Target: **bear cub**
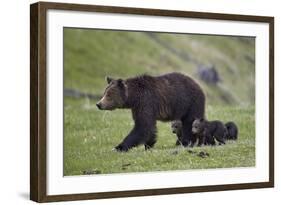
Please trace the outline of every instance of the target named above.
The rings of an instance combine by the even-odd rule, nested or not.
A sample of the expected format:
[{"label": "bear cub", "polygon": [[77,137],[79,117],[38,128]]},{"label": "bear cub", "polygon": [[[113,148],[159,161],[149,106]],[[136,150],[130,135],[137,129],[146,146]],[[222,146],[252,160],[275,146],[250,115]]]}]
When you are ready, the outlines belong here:
[{"label": "bear cub", "polygon": [[[176,120],[171,122],[171,129],[173,134],[176,134],[177,138],[176,144],[177,146],[179,145],[183,145],[181,144],[182,134],[182,122],[180,120]],[[205,142],[205,138],[204,140],[203,135],[193,133],[195,137],[196,140],[190,145],[193,146],[194,146],[195,142],[196,144],[197,139],[199,139],[198,146],[201,146],[203,144],[208,144],[206,143]]]},{"label": "bear cub", "polygon": [[183,144],[181,143],[183,134],[182,131],[182,122],[179,120],[175,120],[177,121],[172,121],[171,123],[171,127],[172,133],[176,134],[177,135],[177,139],[176,144],[177,146]]},{"label": "bear cub", "polygon": [[207,144],[216,145],[215,139],[216,140],[220,143],[218,144],[225,144],[225,140],[227,132],[227,130],[225,126],[222,122],[217,120],[213,121],[209,121],[205,119],[197,119],[193,121],[192,126],[192,130],[193,134],[197,135],[197,136],[199,139],[198,146],[200,146],[203,144]]},{"label": "bear cub", "polygon": [[227,130],[226,139],[229,140],[237,140],[238,138],[238,129],[237,125],[233,122],[227,122],[225,125],[225,126]]}]

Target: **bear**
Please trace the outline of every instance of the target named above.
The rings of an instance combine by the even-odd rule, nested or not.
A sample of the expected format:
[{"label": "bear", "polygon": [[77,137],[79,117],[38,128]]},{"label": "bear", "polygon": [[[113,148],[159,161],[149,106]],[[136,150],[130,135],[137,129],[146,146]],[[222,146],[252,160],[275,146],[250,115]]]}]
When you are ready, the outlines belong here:
[{"label": "bear", "polygon": [[237,140],[238,138],[238,129],[237,125],[233,122],[227,122],[226,124],[225,122],[225,126],[227,130],[226,139],[229,140]]},{"label": "bear", "polygon": [[152,148],[156,142],[156,135],[157,131],[156,124],[157,120],[165,122],[176,120],[181,120],[183,136],[180,142],[183,146],[187,146],[197,139],[195,137],[192,133],[192,123],[194,118],[203,118],[205,114],[205,95],[198,83],[190,77],[180,73],[175,72],[166,74],[158,76],[151,76],[146,74],[126,79],[115,79],[108,77],[106,78],[108,84],[100,101],[95,104],[101,110],[127,109],[131,109],[134,126],[133,128],[120,144],[115,147],[116,151],[126,151],[141,144],[144,144],[146,150]]},{"label": "bear", "polygon": [[182,129],[182,122],[179,120],[175,120],[177,121],[172,121],[171,124],[172,133],[176,134],[177,136],[176,146],[181,145],[182,137],[183,136]]},{"label": "bear", "polygon": [[196,119],[192,124],[192,131],[199,139],[198,146],[200,146],[203,144],[207,145],[209,144],[214,145],[216,144],[215,139],[221,144],[225,144],[225,139],[227,132],[227,130],[224,124],[220,121],[219,120],[209,121],[205,119],[201,118],[202,119]]}]

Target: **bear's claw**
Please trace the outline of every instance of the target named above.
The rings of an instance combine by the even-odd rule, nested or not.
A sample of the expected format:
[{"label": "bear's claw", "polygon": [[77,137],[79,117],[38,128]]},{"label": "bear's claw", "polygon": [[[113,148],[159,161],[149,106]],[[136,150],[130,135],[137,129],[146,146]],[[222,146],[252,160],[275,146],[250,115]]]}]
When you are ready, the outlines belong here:
[{"label": "bear's claw", "polygon": [[120,144],[121,145],[119,145],[112,149],[113,151],[122,152],[127,152],[128,150],[128,148],[127,147]]}]

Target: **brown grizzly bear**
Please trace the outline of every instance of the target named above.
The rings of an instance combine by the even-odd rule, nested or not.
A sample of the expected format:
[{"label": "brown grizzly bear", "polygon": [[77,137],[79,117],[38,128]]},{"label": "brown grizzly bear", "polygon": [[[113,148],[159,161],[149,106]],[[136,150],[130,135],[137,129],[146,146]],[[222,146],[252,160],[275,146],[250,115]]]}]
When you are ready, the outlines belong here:
[{"label": "brown grizzly bear", "polygon": [[182,139],[179,139],[182,145],[187,146],[197,140],[195,139],[192,133],[192,123],[195,118],[203,118],[205,111],[205,96],[199,85],[191,78],[185,75],[178,73],[171,73],[155,77],[147,75],[144,75],[124,80],[107,78],[108,85],[101,100],[96,104],[99,109],[104,110],[112,110],[119,108],[131,109],[133,119],[135,123],[134,127],[119,145],[114,148],[118,151],[127,151],[131,148],[144,143],[146,149],[152,148],[156,142],[156,121],[159,120],[163,121],[182,120],[182,130],[183,134]]}]

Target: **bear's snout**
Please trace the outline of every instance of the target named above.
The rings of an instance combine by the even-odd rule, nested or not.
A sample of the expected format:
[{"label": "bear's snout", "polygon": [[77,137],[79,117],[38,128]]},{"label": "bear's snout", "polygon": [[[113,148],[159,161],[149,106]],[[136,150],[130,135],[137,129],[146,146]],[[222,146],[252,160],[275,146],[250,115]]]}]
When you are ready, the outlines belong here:
[{"label": "bear's snout", "polygon": [[101,103],[99,102],[97,103],[96,104],[97,108],[101,110],[102,108]]},{"label": "bear's snout", "polygon": [[196,128],[192,128],[192,133],[196,134],[197,133],[197,129]]}]

